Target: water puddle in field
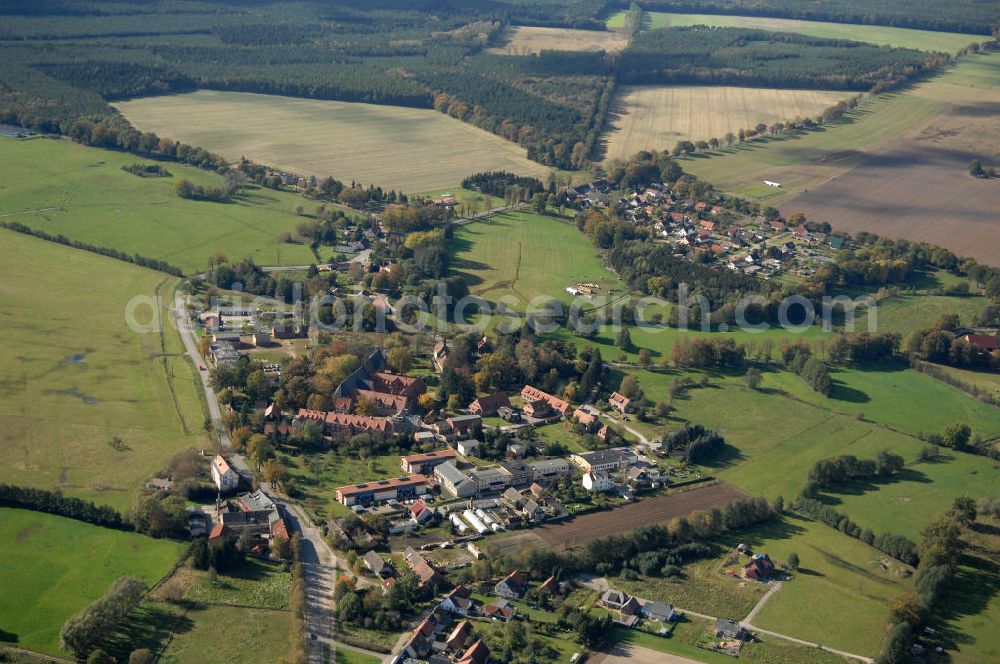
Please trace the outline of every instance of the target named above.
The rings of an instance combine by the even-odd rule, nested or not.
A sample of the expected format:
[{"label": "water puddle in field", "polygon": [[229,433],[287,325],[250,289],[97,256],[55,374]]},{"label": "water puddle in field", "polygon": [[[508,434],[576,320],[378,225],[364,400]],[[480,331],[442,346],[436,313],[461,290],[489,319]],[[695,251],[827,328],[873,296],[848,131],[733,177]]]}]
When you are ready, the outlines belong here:
[{"label": "water puddle in field", "polygon": [[73,389],[66,389],[62,390],[45,390],[45,394],[51,394],[68,396],[80,399],[87,405],[93,405],[99,403],[99,400],[95,397],[90,396],[79,392]]},{"label": "water puddle in field", "polygon": [[75,365],[82,365],[82,364],[86,357],[91,351],[88,350],[82,353],[78,353],[70,356],[61,361],[56,368],[57,371]]}]

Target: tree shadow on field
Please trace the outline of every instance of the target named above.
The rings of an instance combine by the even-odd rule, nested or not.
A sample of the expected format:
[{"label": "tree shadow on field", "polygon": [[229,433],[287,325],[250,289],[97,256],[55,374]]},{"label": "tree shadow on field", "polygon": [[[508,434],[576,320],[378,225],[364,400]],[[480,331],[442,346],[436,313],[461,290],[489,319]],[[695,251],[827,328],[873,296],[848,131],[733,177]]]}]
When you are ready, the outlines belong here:
[{"label": "tree shadow on field", "polygon": [[838,380],[833,380],[830,398],[839,401],[858,404],[871,402],[871,398],[867,393],[849,386]]},{"label": "tree shadow on field", "polygon": [[740,449],[728,443],[725,443],[722,450],[711,460],[701,462],[700,465],[717,470],[734,466],[747,459]]},{"label": "tree shadow on field", "polygon": [[133,650],[145,648],[153,652],[161,650],[173,635],[185,633],[194,628],[194,622],[181,612],[181,608],[159,603],[146,602],[131,614],[113,634],[101,646],[118,661],[128,661],[130,655]]}]

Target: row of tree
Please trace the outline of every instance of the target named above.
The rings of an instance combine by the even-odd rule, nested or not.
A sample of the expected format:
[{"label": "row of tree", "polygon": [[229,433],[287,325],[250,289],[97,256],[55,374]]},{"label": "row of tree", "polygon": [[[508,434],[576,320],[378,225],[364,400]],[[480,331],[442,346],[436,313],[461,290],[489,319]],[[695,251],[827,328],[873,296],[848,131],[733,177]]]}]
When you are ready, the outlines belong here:
[{"label": "row of tree", "polygon": [[874,534],[870,528],[863,528],[848,517],[817,499],[803,496],[795,500],[791,505],[795,510],[812,517],[840,531],[849,536],[860,540],[896,559],[910,565],[916,565],[919,559],[916,544],[904,536],[888,533]]},{"label": "row of tree", "polygon": [[100,505],[77,498],[64,496],[60,492],[6,484],[0,484],[0,505],[38,511],[53,514],[105,527],[131,531],[132,526],[118,511],[108,506]]}]

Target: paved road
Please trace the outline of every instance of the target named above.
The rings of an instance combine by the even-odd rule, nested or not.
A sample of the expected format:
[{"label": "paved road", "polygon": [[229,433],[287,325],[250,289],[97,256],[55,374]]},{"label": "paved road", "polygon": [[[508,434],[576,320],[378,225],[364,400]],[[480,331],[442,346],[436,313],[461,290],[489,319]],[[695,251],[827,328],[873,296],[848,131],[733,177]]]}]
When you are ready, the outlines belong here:
[{"label": "paved road", "polygon": [[[196,367],[205,365],[207,361],[199,353],[196,339],[184,305],[186,301],[181,297],[176,295],[173,310],[178,331],[185,347],[186,353]],[[232,450],[232,442],[222,422],[221,410],[215,394],[209,382],[209,371],[198,371],[198,373],[208,406],[209,414],[223,449]],[[245,467],[245,462],[240,459]]]}]

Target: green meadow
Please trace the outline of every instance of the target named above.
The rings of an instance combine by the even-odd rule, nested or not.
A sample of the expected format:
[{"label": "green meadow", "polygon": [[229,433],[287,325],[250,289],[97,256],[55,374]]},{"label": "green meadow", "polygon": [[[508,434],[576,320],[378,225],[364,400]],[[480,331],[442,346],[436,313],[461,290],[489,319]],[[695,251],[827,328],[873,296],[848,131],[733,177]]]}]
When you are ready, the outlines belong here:
[{"label": "green meadow", "polygon": [[[185,448],[210,446],[203,432],[204,415],[195,384],[195,369],[182,355],[181,342],[166,311],[157,311],[165,326],[163,333],[153,322],[154,307],[143,305],[135,309],[137,321],[150,331],[136,332],[126,322],[126,308],[132,297],[148,303],[160,295],[169,304],[176,278],[101,256],[0,229],[5,251],[0,267],[0,306],[7,333],[0,352],[5,397],[0,403],[0,481],[55,490],[113,506],[123,511],[132,505],[135,491],[175,453]],[[109,443],[117,435],[125,444],[117,449]]]},{"label": "green meadow", "polygon": [[622,294],[623,284],[604,266],[594,247],[573,223],[550,217],[521,212],[508,212],[492,217],[488,221],[469,224],[456,229],[448,247],[452,255],[452,271],[465,279],[472,294],[491,301],[505,295],[516,299],[513,310],[523,311],[526,303],[534,298],[543,296],[569,302],[573,297],[564,289],[582,281],[601,284],[603,295],[610,290]]},{"label": "green meadow", "polygon": [[873,548],[821,523],[794,516],[787,516],[779,522],[739,534],[739,540],[747,543],[757,552],[765,552],[775,559],[784,562],[793,551],[800,557],[800,570],[771,597],[754,620],[757,626],[850,652],[871,656],[877,655],[888,626],[888,606],[891,599],[910,587],[906,567],[891,560],[884,568],[886,556]]},{"label": "green meadow", "polygon": [[[910,48],[927,51],[947,52],[952,54],[974,42],[983,42],[984,36],[872,25],[867,25],[761,17],[660,12],[647,12],[644,18],[643,29],[705,25],[715,27],[750,28],[771,31],[796,33],[819,38],[844,39],[903,48]],[[608,27],[624,27],[625,12],[609,17]]]},{"label": "green meadow", "polygon": [[[671,423],[664,425],[633,425],[645,429],[646,435],[659,435],[687,420],[719,430],[727,438],[727,449],[708,471],[752,495],[793,499],[804,487],[809,469],[819,459],[844,453],[871,458],[882,448],[898,453],[911,462],[926,444],[913,435],[919,431],[938,431],[951,422],[966,421],[985,438],[1000,432],[1000,410],[981,403],[957,390],[912,371],[837,370],[833,375],[837,387],[829,400],[810,394],[798,377],[783,371],[765,371],[762,387],[755,392],[744,387],[742,375],[710,374],[707,387],[691,387],[675,397]],[[947,507],[956,496],[1000,496],[992,461],[965,453],[949,453],[934,461],[912,465],[892,481],[840,488],[841,492],[825,494],[827,501],[859,523],[878,532],[889,531],[914,537],[933,514]],[[650,400],[669,400],[668,387],[681,374],[634,370],[641,386]],[[863,393],[872,401],[862,404],[843,400],[844,395],[857,400]]]},{"label": "green meadow", "polygon": [[4,589],[0,602],[0,625],[17,646],[59,654],[58,633],[65,620],[102,595],[113,580],[124,575],[137,575],[151,585],[168,572],[185,548],[183,543],[152,539],[141,535],[108,529],[62,517],[24,510],[0,508],[0,539],[3,543],[3,565],[0,569],[0,584]]},{"label": "green meadow", "polygon": [[285,232],[293,232],[302,219],[292,212],[296,204],[309,202],[289,193],[254,187],[228,203],[184,200],[171,191],[177,179],[184,178],[203,185],[221,185],[222,176],[190,166],[161,161],[173,177],[141,178],[121,170],[122,165],[154,162],[125,153],[86,147],[65,140],[0,138],[0,221],[22,223],[51,234],[167,261],[188,273],[205,269],[209,258],[219,252],[234,260],[251,257],[260,265],[314,263],[315,259],[307,245],[282,243],[278,237]]}]

